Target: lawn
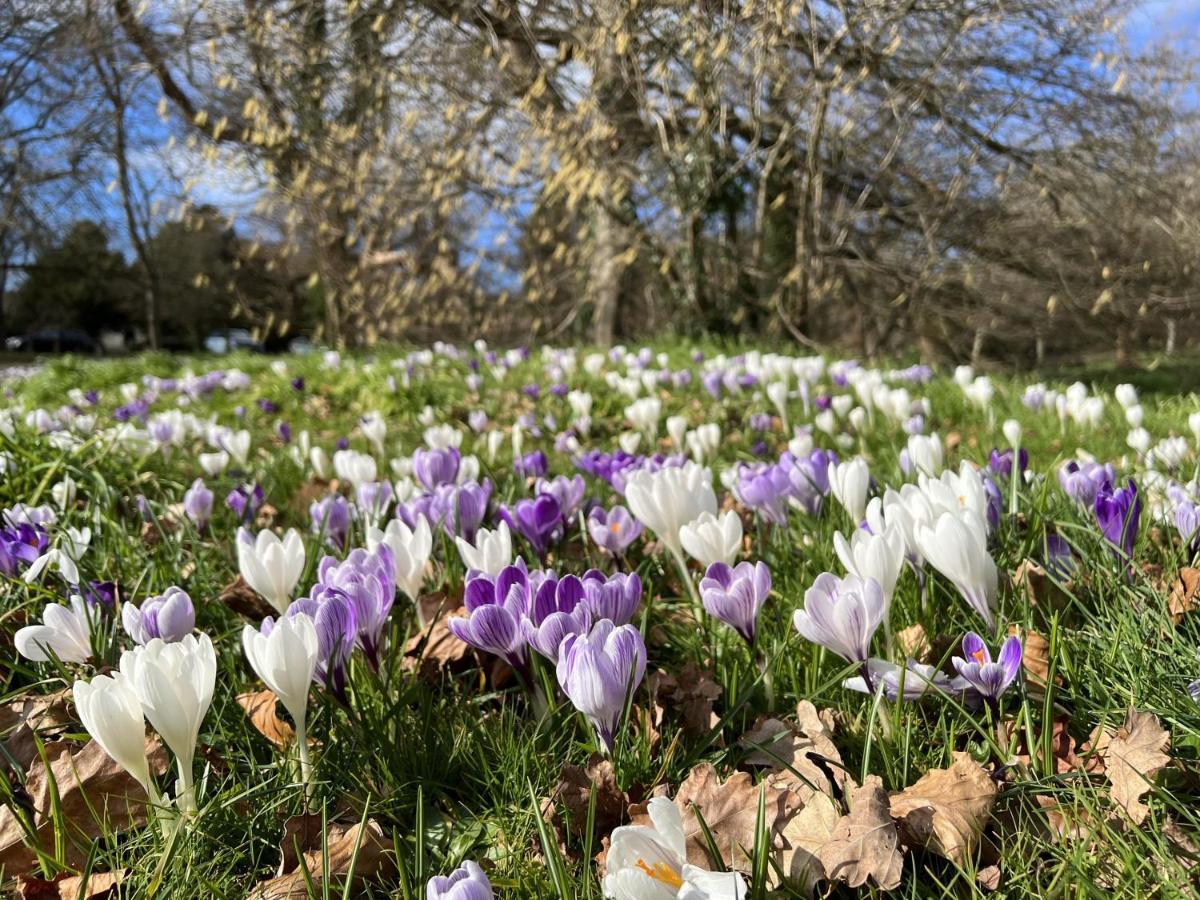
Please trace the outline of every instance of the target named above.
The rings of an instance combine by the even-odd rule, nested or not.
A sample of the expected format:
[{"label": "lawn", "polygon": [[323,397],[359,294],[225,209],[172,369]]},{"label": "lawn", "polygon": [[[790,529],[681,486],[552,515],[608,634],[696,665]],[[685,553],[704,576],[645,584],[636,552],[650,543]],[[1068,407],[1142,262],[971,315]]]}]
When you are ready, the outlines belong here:
[{"label": "lawn", "polygon": [[[359,356],[64,359],[6,382],[7,409],[0,412],[2,637],[9,647],[0,716],[8,773],[0,854],[5,884],[39,897],[425,897],[428,879],[477,862],[452,897],[486,876],[496,897],[708,896],[1191,896],[1197,867],[1200,709],[1187,687],[1200,677],[1200,579],[1186,517],[1197,500],[1194,365],[1173,362],[1131,379],[1107,371],[1061,372],[1058,380],[895,369],[672,343],[644,351],[535,350],[525,354],[449,348]],[[75,685],[114,671],[129,694],[204,681],[194,670],[134,671],[156,653],[203,652],[210,638],[217,672],[192,759],[159,725],[191,704],[190,694],[148,716],[149,785],[89,738]],[[323,639],[316,676],[277,702],[242,646],[263,620]],[[469,570],[455,538],[507,522],[528,575],[521,597]],[[612,833],[669,806],[681,816],[686,858],[637,856],[647,831]],[[253,536],[296,529],[304,556],[290,585],[262,546],[238,549],[240,525]],[[82,638],[14,636],[78,591]],[[722,584],[717,558],[766,566],[771,583]],[[637,575],[637,606],[610,616],[617,577]],[[1012,634],[1023,655],[1015,666],[978,667]],[[185,613],[153,611],[173,587],[189,595],[195,626]],[[1098,474],[1062,484],[1060,468],[1086,453]],[[610,630],[627,642],[603,679],[605,638]],[[1027,476],[1009,476],[1012,441],[1028,454]],[[595,569],[597,590],[579,601],[572,578]],[[875,591],[887,596],[885,620],[867,628]],[[678,529],[711,504],[719,525]],[[830,586],[835,618],[818,624],[822,586]],[[510,563],[497,542],[476,569]],[[543,622],[549,608],[560,613],[565,639]],[[366,612],[359,592],[388,594]],[[864,579],[844,581],[847,553]],[[865,653],[838,644],[851,631]],[[988,648],[961,647],[970,631]]]}]

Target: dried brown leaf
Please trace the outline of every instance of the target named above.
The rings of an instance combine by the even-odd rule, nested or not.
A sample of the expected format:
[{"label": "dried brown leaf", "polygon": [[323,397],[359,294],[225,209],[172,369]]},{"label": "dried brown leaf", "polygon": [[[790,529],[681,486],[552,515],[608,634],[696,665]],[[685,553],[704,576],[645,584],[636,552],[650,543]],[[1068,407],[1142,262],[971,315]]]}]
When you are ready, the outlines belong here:
[{"label": "dried brown leaf", "polygon": [[720,721],[713,711],[714,702],[720,698],[722,689],[710,674],[689,661],[676,677],[660,670],[652,674],[648,680],[649,688],[655,703],[662,711],[670,711],[679,719],[685,736],[695,738],[706,734]]},{"label": "dried brown leaf", "polygon": [[[55,826],[51,793],[52,780],[58,791],[62,818],[66,825],[66,850],[64,862],[71,866],[80,866],[86,861],[92,842],[102,835],[141,827],[147,820],[147,797],[141,785],[105,753],[94,740],[81,747],[71,741],[57,741],[43,745],[49,772],[40,757],[30,765],[24,788],[30,799],[32,821],[38,841],[43,848],[53,849]],[[6,873],[25,873],[36,863],[36,855],[26,844],[26,832],[11,806],[0,807],[0,864]],[[167,754],[155,738],[147,737],[147,747],[152,773],[161,774],[167,769]]]},{"label": "dried brown leaf", "polygon": [[236,700],[245,712],[253,727],[277,748],[281,750],[286,749],[296,737],[293,726],[279,717],[277,710],[278,697],[269,688],[257,691],[238,694]]},{"label": "dried brown leaf", "polygon": [[795,723],[773,718],[761,718],[739,741],[741,746],[754,749],[744,760],[749,765],[765,766],[777,773],[772,782],[795,791],[803,804],[816,792],[840,798],[844,793],[848,776],[842,765],[840,753],[833,741],[833,720],[829,710],[818,712],[812,703],[806,700],[798,705]]},{"label": "dried brown leaf", "polygon": [[713,861],[709,859],[708,845],[701,830],[697,813],[701,815],[726,866],[748,874],[755,841],[760,790],[765,792],[766,828],[773,849],[783,849],[782,830],[800,805],[797,797],[791,792],[766,782],[756,786],[748,773],[738,772],[722,783],[712,764],[705,763],[693,769],[677,791],[675,801],[682,812],[688,861],[698,866],[712,869]]},{"label": "dried brown leaf", "polygon": [[473,661],[470,647],[451,632],[448,626],[448,616],[443,615],[409,638],[403,647],[404,658],[402,665],[405,671],[417,673],[423,680],[438,681],[446,674],[454,674],[469,668]]},{"label": "dried brown leaf", "polygon": [[301,900],[310,896],[305,871],[317,891],[321,892],[325,884],[325,872],[327,868],[330,878],[330,887],[344,884],[349,877],[357,887],[387,876],[393,869],[395,863],[390,841],[375,820],[349,825],[329,823],[327,831],[323,834],[319,815],[309,814],[294,817],[285,824],[284,838],[281,844],[282,859],[279,874],[275,877],[259,883],[249,894],[249,900]]},{"label": "dried brown leaf", "polygon": [[1200,569],[1189,567],[1185,567],[1180,570],[1176,580],[1172,586],[1168,599],[1168,611],[1174,623],[1179,624],[1183,619],[1185,615],[1193,611],[1200,603]]},{"label": "dried brown leaf", "polygon": [[800,811],[787,822],[781,834],[785,846],[773,854],[785,881],[808,894],[812,893],[818,882],[827,877],[819,856],[820,850],[829,842],[840,819],[839,809],[830,797],[822,793],[814,793]]},{"label": "dried brown leaf", "polygon": [[219,596],[220,602],[236,613],[254,621],[260,621],[268,616],[274,616],[278,613],[271,604],[249,586],[240,573],[233,581],[224,587]]},{"label": "dried brown leaf", "polygon": [[1166,751],[1170,745],[1170,737],[1155,715],[1130,709],[1121,728],[1111,735],[1108,731],[1097,733],[1092,743],[1105,761],[1112,800],[1125,811],[1135,823],[1141,824],[1150,810],[1140,799],[1150,789],[1153,776],[1171,761]]},{"label": "dried brown leaf", "polygon": [[35,876],[24,876],[18,879],[17,888],[17,896],[23,900],[102,900],[116,895],[116,888],[125,880],[127,873],[124,869],[113,872],[92,873],[85,879],[81,876],[62,873],[49,881]]},{"label": "dried brown leaf", "polygon": [[890,797],[891,816],[896,820],[903,843],[909,847],[920,846],[945,857],[960,865],[973,853],[988,819],[997,793],[997,785],[986,771],[966,753],[956,753],[949,769],[930,769],[911,786]]},{"label": "dried brown leaf", "polygon": [[66,726],[75,721],[71,700],[71,692],[69,688],[49,694],[32,694],[24,695],[0,706],[0,734],[4,735],[3,746],[5,762],[10,760],[24,772],[37,756],[35,733],[45,741],[51,735],[57,734]]},{"label": "dried brown leaf", "polygon": [[863,785],[849,791],[849,813],[838,818],[829,839],[816,853],[828,880],[844,881],[851,888],[861,887],[869,880],[882,890],[890,890],[899,886],[902,869],[902,855],[899,848],[899,833],[890,815],[888,797],[878,776],[868,776]]},{"label": "dried brown leaf", "polygon": [[561,840],[568,834],[583,838],[587,827],[589,807],[593,793],[595,797],[595,814],[594,825],[596,833],[607,834],[624,822],[629,803],[627,795],[618,786],[611,762],[595,753],[589,758],[586,768],[570,764],[565,765],[554,791],[542,801],[541,809],[544,820],[555,828]]}]

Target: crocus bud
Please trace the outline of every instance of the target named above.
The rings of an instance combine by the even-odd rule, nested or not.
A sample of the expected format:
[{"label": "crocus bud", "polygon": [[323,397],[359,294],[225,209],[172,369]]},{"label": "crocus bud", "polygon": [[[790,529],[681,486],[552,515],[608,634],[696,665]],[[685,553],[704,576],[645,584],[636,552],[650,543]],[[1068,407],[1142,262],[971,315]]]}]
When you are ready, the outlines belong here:
[{"label": "crocus bud", "polygon": [[111,675],[98,675],[89,682],[75,680],[72,691],[75,707],[86,730],[108,755],[132,776],[144,789],[153,802],[158,802],[158,794],[153,784],[145,751],[145,726],[142,706],[130,679],[119,671]]},{"label": "crocus bud", "polygon": [[448,876],[434,876],[428,881],[426,889],[426,900],[493,900],[494,894],[488,878],[479,865],[472,861],[467,861]]},{"label": "crocus bud", "polygon": [[716,562],[709,566],[700,584],[700,591],[703,605],[708,613],[731,627],[749,644],[753,645],[756,634],[757,617],[771,590],[771,578],[769,570],[764,563],[743,562],[732,568],[724,562]]},{"label": "crocus bud", "polygon": [[165,642],[178,642],[191,633],[195,625],[195,610],[189,595],[179,587],[173,585],[162,595],[149,598],[143,602],[140,609],[129,602],[124,603],[122,609],[122,623],[125,630],[137,644],[143,645],[156,638],[160,638]]},{"label": "crocus bud", "polygon": [[578,710],[586,716],[596,730],[602,752],[611,753],[616,732],[628,694],[638,687],[644,674],[646,662],[646,648],[640,631],[632,625],[615,626],[611,621],[603,620],[594,625],[590,633],[583,635],[567,635],[560,648],[556,672],[560,686]]},{"label": "crocus bud", "polygon": [[743,534],[741,519],[735,510],[728,510],[717,517],[705,510],[696,519],[681,527],[679,534],[681,544],[690,556],[706,567],[718,562],[731,566],[740,554]]},{"label": "crocus bud", "polygon": [[1020,446],[1022,435],[1022,427],[1019,421],[1012,419],[1006,419],[1002,426],[1003,434],[1010,445],[1016,447]]},{"label": "crocus bud", "polygon": [[295,529],[289,529],[282,540],[270,530],[262,530],[255,538],[248,529],[243,528],[238,531],[237,544],[238,561],[240,573],[250,587],[259,593],[281,613],[286,610],[294,590],[303,572],[305,560],[305,549],[299,534]]},{"label": "crocus bud", "polygon": [[211,516],[214,497],[213,492],[206,487],[203,479],[197,478],[189,489],[184,493],[183,504],[184,512],[193,523],[198,530],[203,530],[207,524]]}]

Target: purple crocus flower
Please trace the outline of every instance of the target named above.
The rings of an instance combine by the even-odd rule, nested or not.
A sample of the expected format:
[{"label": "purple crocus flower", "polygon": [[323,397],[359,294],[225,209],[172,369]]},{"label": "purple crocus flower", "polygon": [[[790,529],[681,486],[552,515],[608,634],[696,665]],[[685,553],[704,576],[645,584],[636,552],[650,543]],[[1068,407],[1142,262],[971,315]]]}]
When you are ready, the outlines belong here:
[{"label": "purple crocus flower", "polygon": [[966,688],[972,690],[991,705],[995,705],[1020,672],[1022,659],[1022,647],[1020,638],[1011,635],[1003,643],[997,660],[993,662],[989,649],[981,637],[973,632],[968,632],[962,640],[962,657],[954,656],[951,661],[961,680],[955,684],[956,688]]},{"label": "purple crocus flower", "polygon": [[533,499],[521,499],[511,507],[501,505],[499,513],[501,519],[507,523],[512,530],[519,533],[527,540],[539,557],[544,557],[550,546],[561,540],[564,530],[560,504],[552,494],[542,494]]},{"label": "purple crocus flower", "polygon": [[428,881],[426,889],[426,900],[493,900],[494,894],[489,880],[479,865],[472,861],[467,861],[448,876],[434,876]]},{"label": "purple crocus flower", "polygon": [[254,519],[264,500],[264,492],[262,486],[256,483],[241,485],[233,489],[226,498],[226,504],[237,516],[239,523],[248,523]]},{"label": "purple crocus flower", "polygon": [[704,389],[715,399],[720,399],[723,386],[723,372],[719,370],[711,370],[702,375],[701,380]]},{"label": "purple crocus flower", "polygon": [[623,555],[630,545],[642,534],[644,527],[642,523],[633,518],[623,505],[616,505],[608,510],[597,506],[590,511],[587,517],[588,533],[595,544],[603,551],[616,556]]},{"label": "purple crocus flower", "polygon": [[1092,506],[1101,487],[1105,484],[1112,484],[1117,479],[1112,465],[1092,462],[1080,463],[1072,459],[1058,469],[1058,478],[1063,491],[1072,499],[1086,506]]},{"label": "purple crocus flower", "polygon": [[122,624],[127,634],[140,646],[155,638],[160,638],[167,643],[179,641],[192,632],[195,625],[195,610],[189,595],[179,587],[171,586],[164,594],[149,598],[142,603],[140,609],[129,602],[124,603],[122,609]]},{"label": "purple crocus flower", "polygon": [[369,522],[376,523],[383,520],[394,499],[394,489],[388,480],[374,482],[365,482],[358,485],[355,492],[356,504],[361,513]]},{"label": "purple crocus flower", "polygon": [[1071,546],[1061,535],[1051,534],[1046,536],[1045,542],[1044,567],[1046,571],[1061,580],[1069,578],[1075,569],[1075,562]]},{"label": "purple crocus flower", "polygon": [[442,485],[452,484],[456,481],[461,461],[460,451],[453,447],[438,449],[419,448],[413,452],[412,465],[413,473],[416,479],[426,490],[431,491]]},{"label": "purple crocus flower", "polygon": [[[286,613],[289,617],[301,614],[307,615],[313,620],[318,640],[318,661],[313,676],[313,681],[326,687],[334,697],[344,704],[348,703],[346,692],[347,666],[356,643],[358,631],[354,605],[350,598],[335,588],[323,592],[319,599],[307,597],[297,599],[289,605]],[[268,620],[264,621],[263,634],[269,634]]]},{"label": "purple crocus flower", "polygon": [[514,462],[514,470],[518,476],[529,478],[540,478],[546,475],[548,470],[548,460],[545,453],[539,449],[524,455]]},{"label": "purple crocus flower", "polygon": [[450,537],[458,536],[472,543],[486,515],[492,488],[490,480],[485,479],[483,483],[467,482],[461,485],[441,485],[432,496],[425,512],[432,525],[440,524]]},{"label": "purple crocus flower", "polygon": [[518,564],[505,567],[496,577],[477,572],[469,572],[464,591],[464,601],[468,615],[449,619],[447,623],[449,630],[458,638],[476,649],[499,656],[515,669],[524,669],[528,656],[527,644],[520,623],[530,610],[530,581],[522,561]]},{"label": "purple crocus flower", "polygon": [[468,426],[477,434],[481,433],[486,429],[489,420],[486,411],[479,409],[474,409],[468,415]]},{"label": "purple crocus flower", "polygon": [[1097,520],[1104,537],[1121,557],[1127,561],[1132,560],[1133,548],[1137,534],[1142,506],[1136,485],[1132,479],[1128,479],[1126,487],[1114,490],[1110,484],[1104,484],[1097,493],[1094,507]]},{"label": "purple crocus flower", "polygon": [[109,581],[92,580],[86,585],[81,585],[81,594],[89,606],[93,608],[112,609],[115,605],[117,597],[117,587],[115,582]]},{"label": "purple crocus flower", "polygon": [[[1012,471],[1013,457],[1013,448],[999,449],[994,448],[989,452],[988,468],[995,476],[1006,478],[1010,477]],[[1023,474],[1028,468],[1029,459],[1027,450],[1023,447],[1019,449],[1018,458],[1019,473]]]},{"label": "purple crocus flower", "polygon": [[13,577],[31,564],[49,548],[49,537],[45,529],[40,525],[23,522],[0,530],[0,572]]},{"label": "purple crocus flower", "polygon": [[771,590],[771,574],[764,562],[752,563],[745,560],[733,568],[723,562],[710,564],[700,585],[702,603],[708,613],[733,628],[752,647],[755,640],[758,615]]},{"label": "purple crocus flower", "polygon": [[596,730],[602,751],[610,755],[618,725],[628,696],[642,681],[646,664],[646,647],[640,631],[632,625],[616,625],[608,620],[600,620],[588,634],[569,634],[560,645],[556,673],[560,686],[578,710],[583,713]]},{"label": "purple crocus flower", "polygon": [[794,613],[794,626],[801,635],[813,642],[823,646],[852,663],[864,663],[869,657],[869,647],[874,634],[885,618],[887,607],[882,588],[878,581],[870,577],[863,579],[855,575],[848,575],[841,580],[831,573],[821,573],[804,595],[804,607]]},{"label": "purple crocus flower", "polygon": [[795,494],[795,488],[787,470],[780,464],[742,465],[739,470],[738,495],[746,505],[757,512],[765,522],[776,525],[786,525],[788,520],[789,498]]},{"label": "purple crocus flower", "polygon": [[523,636],[530,646],[553,663],[557,663],[559,646],[567,635],[586,633],[592,625],[592,612],[585,602],[585,592],[581,580],[572,574],[559,578],[553,573],[534,573],[530,574],[533,599],[528,613],[521,623]]},{"label": "purple crocus flower", "polygon": [[373,552],[356,547],[343,562],[329,556],[324,557],[318,567],[318,582],[309,594],[314,601],[322,602],[327,593],[334,592],[347,598],[353,608],[357,642],[364,652],[373,669],[378,669],[383,632],[395,599],[395,562],[392,551],[387,544],[381,542]]},{"label": "purple crocus flower", "polygon": [[537,494],[552,494],[559,503],[562,518],[566,521],[573,519],[583,504],[586,486],[582,477],[578,475],[571,477],[560,475],[552,479],[538,478],[535,484],[535,490]]},{"label": "purple crocus flower", "polygon": [[1200,550],[1200,506],[1189,499],[1181,499],[1176,506],[1174,516],[1175,523],[1182,542],[1187,548],[1193,558]]},{"label": "purple crocus flower", "polygon": [[257,400],[258,407],[265,413],[272,414],[278,411],[278,407],[276,403],[266,398],[261,398]]},{"label": "purple crocus flower", "polygon": [[585,596],[585,602],[591,612],[593,620],[607,619],[618,625],[630,623],[640,603],[642,593],[642,583],[640,577],[636,574],[615,573],[608,576],[596,569],[590,569],[584,575],[581,580]]},{"label": "purple crocus flower", "polygon": [[345,497],[337,493],[332,493],[318,501],[313,501],[310,506],[310,515],[313,533],[322,534],[330,545],[340,550],[345,546],[351,520],[351,512],[349,504]]},{"label": "purple crocus flower", "polygon": [[294,391],[299,392],[303,392],[305,385],[305,379],[302,377],[296,377],[291,380],[291,386]]},{"label": "purple crocus flower", "polygon": [[292,434],[292,429],[289,423],[285,421],[279,421],[276,427],[276,433],[281,443],[288,444],[291,442]]},{"label": "purple crocus flower", "polygon": [[184,512],[193,523],[198,530],[203,530],[207,524],[211,516],[214,497],[213,492],[206,487],[203,479],[197,478],[185,493],[183,499]]},{"label": "purple crocus flower", "polygon": [[994,478],[985,472],[981,471],[980,476],[987,502],[986,513],[990,532],[994,532],[999,525],[1005,504],[1004,496]]}]

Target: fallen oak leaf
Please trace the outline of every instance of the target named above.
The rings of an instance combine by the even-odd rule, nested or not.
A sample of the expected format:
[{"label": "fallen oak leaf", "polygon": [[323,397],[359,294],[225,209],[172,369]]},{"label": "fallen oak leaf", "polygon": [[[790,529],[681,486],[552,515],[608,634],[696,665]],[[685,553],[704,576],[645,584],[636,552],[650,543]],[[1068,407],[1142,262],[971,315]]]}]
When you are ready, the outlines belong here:
[{"label": "fallen oak leaf", "polygon": [[122,884],[127,875],[126,869],[112,872],[91,873],[86,879],[81,876],[62,873],[52,879],[48,880],[33,876],[21,876],[17,883],[17,896],[22,900],[101,900],[115,895],[117,887]]},{"label": "fallen oak leaf", "polygon": [[[786,882],[811,896],[818,882],[826,879],[826,872],[819,856],[820,850],[829,842],[840,819],[840,813],[832,798],[822,793],[814,793],[799,812],[788,821],[781,833],[785,847],[772,853],[773,859]],[[776,871],[772,867],[770,875]]]},{"label": "fallen oak leaf", "polygon": [[597,834],[607,834],[624,822],[629,805],[628,797],[619,787],[611,762],[598,754],[594,754],[589,758],[586,768],[570,764],[564,765],[559,781],[550,795],[542,801],[541,810],[544,821],[553,826],[561,843],[568,834],[577,838],[583,838],[588,826],[589,808],[595,795],[594,829]]},{"label": "fallen oak leaf", "polygon": [[902,872],[902,855],[899,848],[899,834],[889,812],[889,800],[880,778],[872,775],[867,777],[861,787],[852,788],[849,793],[849,812],[838,819],[827,842],[818,849],[817,856],[828,880],[845,882],[851,888],[861,887],[869,880],[882,890],[890,890],[899,886]]},{"label": "fallen oak leaf", "polygon": [[1171,761],[1166,751],[1170,746],[1170,736],[1155,715],[1130,708],[1123,724],[1114,734],[1098,727],[1093,734],[1092,745],[1104,760],[1112,800],[1124,810],[1136,824],[1142,824],[1150,809],[1140,799],[1151,789],[1153,776]]},{"label": "fallen oak leaf", "polygon": [[224,587],[219,595],[219,601],[234,612],[254,621],[260,621],[268,616],[274,616],[279,613],[268,601],[250,587],[243,577],[239,574],[233,581]]},{"label": "fallen oak leaf", "polygon": [[[94,740],[81,747],[72,741],[57,741],[43,745],[44,760],[40,757],[32,763],[26,776],[25,789],[31,801],[31,819],[36,839],[43,848],[53,847],[56,839],[56,811],[51,792],[52,784],[58,795],[57,813],[65,825],[65,864],[77,867],[85,863],[94,840],[106,834],[138,828],[147,822],[148,799],[142,786],[118,764]],[[27,872],[36,864],[37,856],[27,843],[29,837],[22,821],[9,804],[0,809],[0,866],[7,872]],[[167,755],[157,738],[146,736],[146,747],[152,775],[160,775],[167,770]]]},{"label": "fallen oak leaf", "polygon": [[832,738],[834,721],[828,711],[819,712],[809,700],[799,702],[795,725],[773,718],[762,718],[740,739],[739,744],[753,750],[744,760],[749,765],[765,766],[775,771],[772,782],[795,791],[803,804],[815,793],[823,793],[840,800],[844,793],[849,776],[844,769],[839,751]]},{"label": "fallen oak leaf", "polygon": [[671,710],[677,713],[685,736],[695,738],[707,734],[720,720],[713,711],[714,703],[722,696],[723,690],[710,673],[701,669],[694,662],[687,662],[676,677],[660,670],[653,673],[648,680],[650,692],[656,706],[661,710]]},{"label": "fallen oak leaf", "polygon": [[891,817],[896,821],[902,842],[909,847],[920,846],[945,857],[961,866],[977,847],[998,791],[996,783],[967,753],[954,753],[952,765],[947,769],[930,769],[910,787],[890,796]]},{"label": "fallen oak leaf", "polygon": [[4,734],[3,747],[3,756],[6,761],[13,763],[23,772],[29,767],[37,756],[35,733],[43,738],[48,734],[60,732],[64,727],[76,721],[72,705],[72,691],[67,688],[50,694],[29,694],[18,697],[0,707],[0,733]]},{"label": "fallen oak leaf", "polygon": [[680,785],[674,799],[683,816],[686,852],[688,862],[706,869],[712,868],[708,844],[700,824],[701,816],[726,867],[749,874],[753,863],[750,855],[755,845],[760,790],[765,793],[766,829],[772,848],[781,850],[784,844],[781,834],[783,827],[800,806],[797,796],[790,791],[765,781],[756,786],[747,772],[737,772],[723,783],[711,763],[704,763],[694,768]]},{"label": "fallen oak leaf", "polygon": [[1176,626],[1181,623],[1185,615],[1200,606],[1200,569],[1189,567],[1185,567],[1179,570],[1178,576],[1171,589],[1168,599],[1168,612]]},{"label": "fallen oak leaf", "polygon": [[284,750],[295,740],[295,732],[293,726],[279,717],[277,710],[278,696],[268,688],[258,691],[246,692],[237,695],[236,700],[245,712],[253,727],[278,749]]},{"label": "fallen oak leaf", "polygon": [[328,823],[328,830],[322,833],[320,825],[314,827],[313,820],[321,817],[310,815],[294,817],[285,824],[285,839],[281,849],[283,853],[279,875],[255,885],[247,900],[301,900],[310,896],[309,883],[319,892],[335,883],[344,884],[347,878],[357,886],[388,877],[395,865],[390,842],[375,820],[347,825]]}]

